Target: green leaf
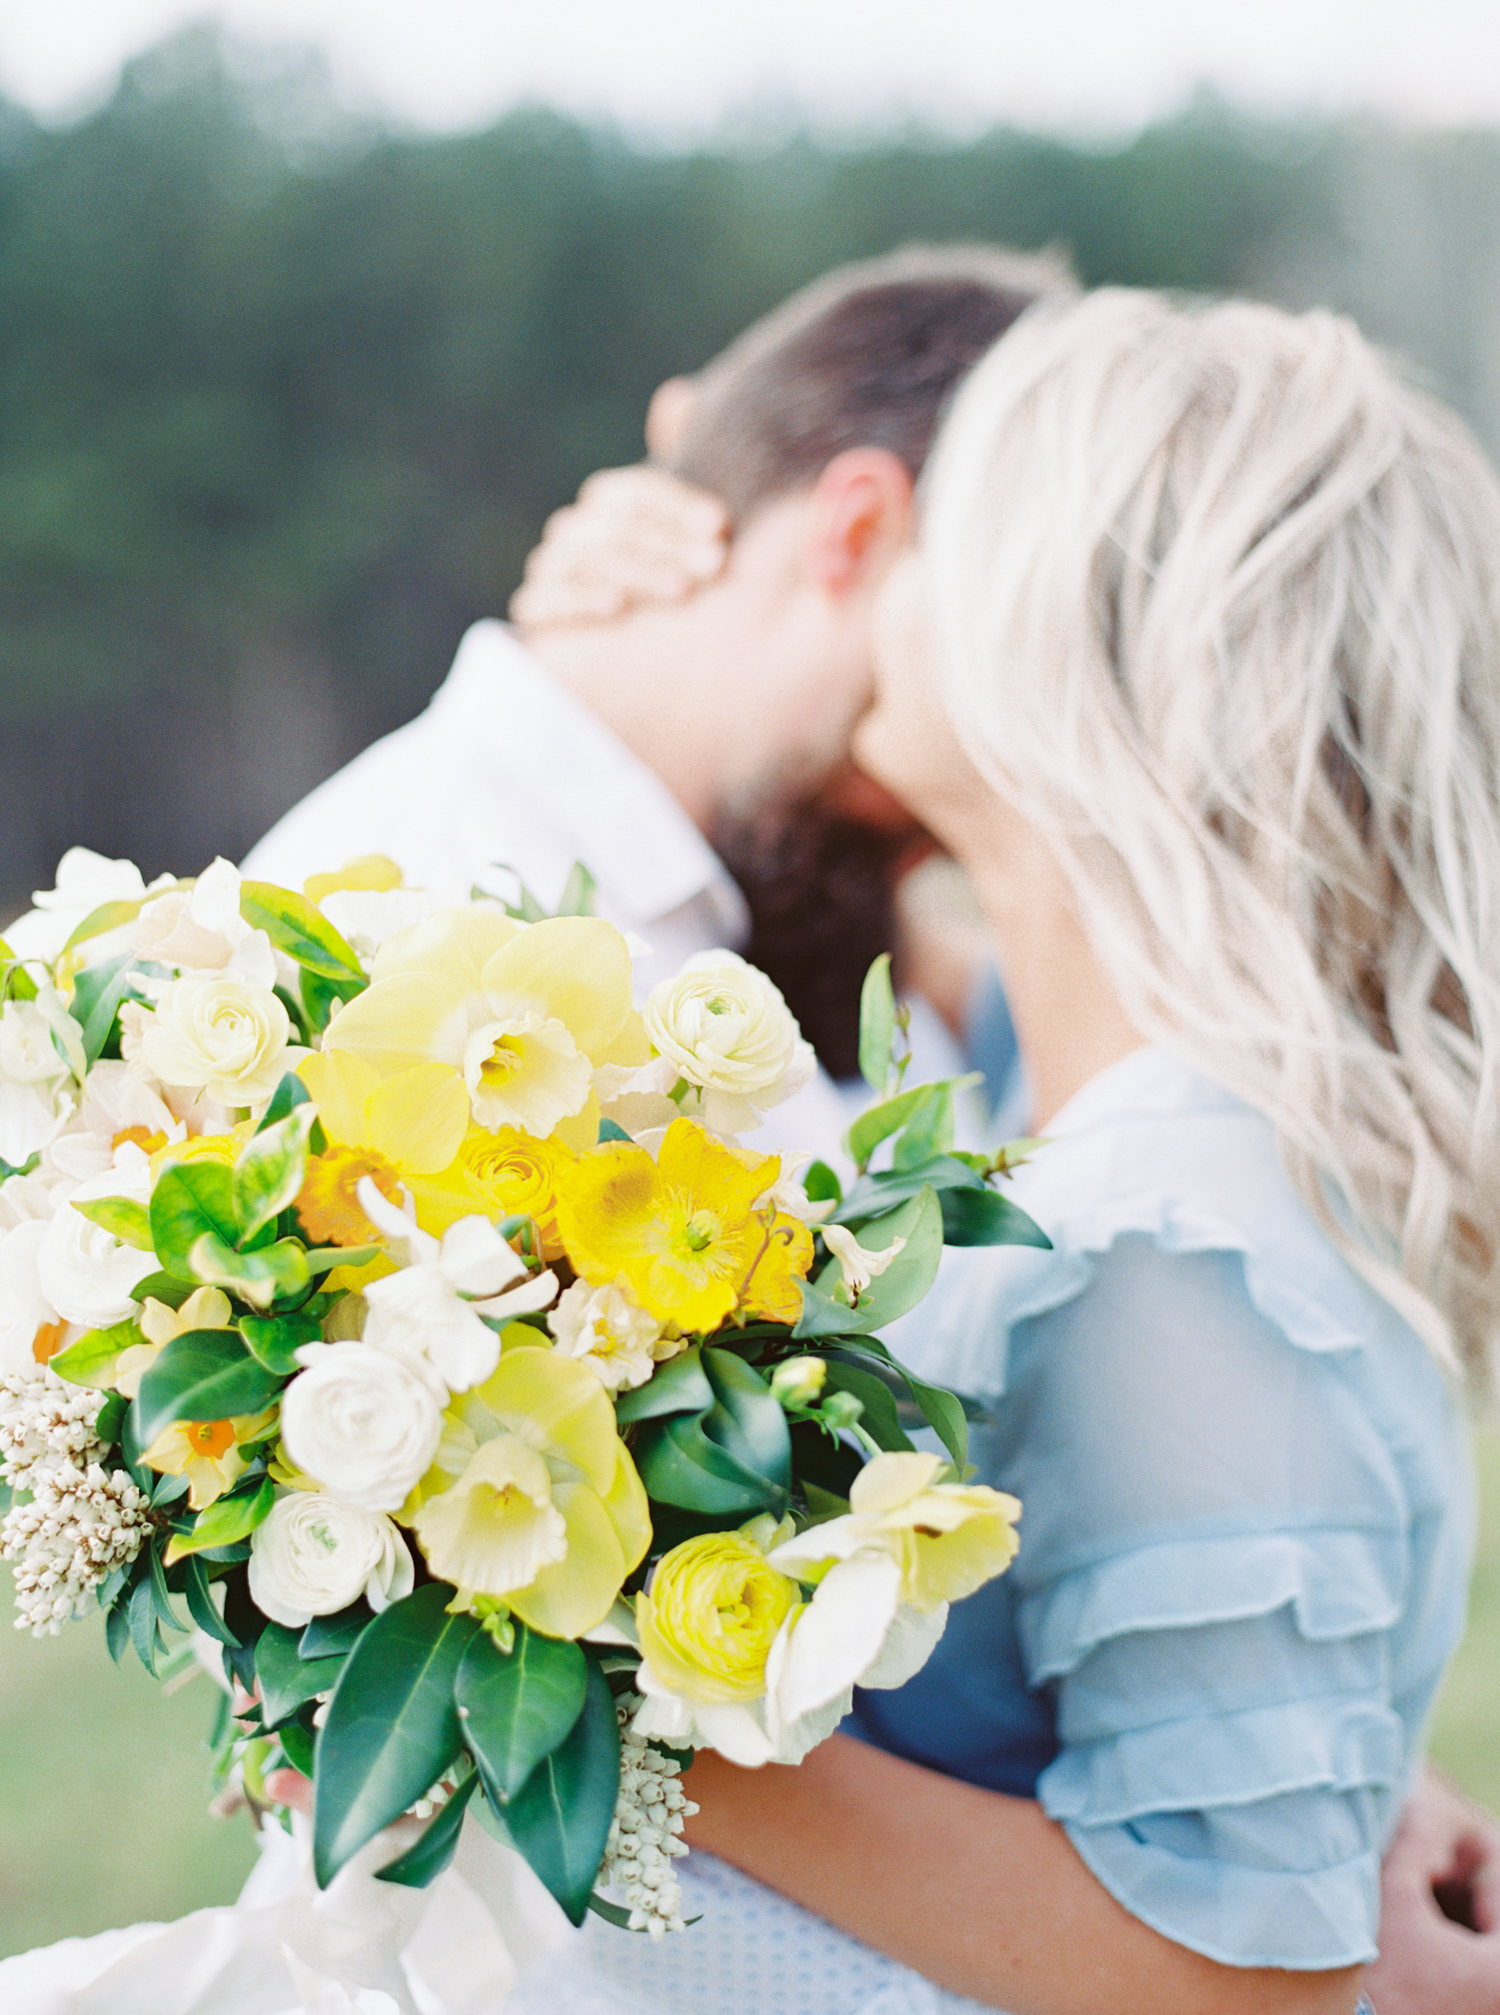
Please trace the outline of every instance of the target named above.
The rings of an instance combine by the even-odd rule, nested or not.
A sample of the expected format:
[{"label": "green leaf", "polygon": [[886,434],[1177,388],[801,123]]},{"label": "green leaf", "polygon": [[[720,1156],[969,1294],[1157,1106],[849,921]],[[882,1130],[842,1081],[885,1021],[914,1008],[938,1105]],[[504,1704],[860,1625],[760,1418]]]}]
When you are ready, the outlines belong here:
[{"label": "green leaf", "polygon": [[749,1469],[788,1492],[792,1481],[790,1436],[785,1413],[763,1376],[733,1352],[705,1347],[701,1363],[715,1394],[715,1404],[702,1418],[704,1433]]},{"label": "green leaf", "polygon": [[130,1403],[126,1396],[118,1392],[108,1392],[96,1418],[94,1431],[98,1439],[108,1447],[119,1441]]},{"label": "green leaf", "polygon": [[153,1251],[153,1243],[147,1210],[142,1204],[126,1197],[112,1196],[73,1202],[73,1207],[81,1215],[125,1244],[144,1251]]},{"label": "green leaf", "polygon": [[862,1170],[880,1143],[899,1130],[927,1096],[929,1088],[925,1085],[912,1088],[868,1108],[848,1129],[843,1144],[851,1159]]},{"label": "green leaf", "polygon": [[601,1118],[597,1138],[597,1144],[602,1145],[612,1141],[619,1141],[630,1143],[632,1138],[626,1130],[609,1118]]},{"label": "green leaf", "polygon": [[110,1383],[114,1366],[125,1349],[143,1344],[144,1339],[136,1321],[126,1320],[106,1329],[90,1331],[49,1360],[50,1368],[65,1381],[81,1386],[103,1389]]},{"label": "green leaf", "polygon": [[504,1811],[505,1824],[512,1840],[574,1924],[581,1923],[599,1871],[618,1794],[620,1743],[614,1703],[607,1683],[595,1662],[589,1661],[585,1706],[567,1740],[541,1762]]},{"label": "green leaf", "polygon": [[179,1309],[195,1289],[196,1283],[181,1279],[165,1272],[158,1272],[145,1277],[132,1288],[132,1297],[139,1302],[154,1299],[175,1310]]},{"label": "green leaf", "polygon": [[633,1448],[638,1470],[649,1496],[664,1504],[702,1514],[733,1514],[743,1518],[766,1509],[782,1516],[788,1503],[788,1491],[758,1473],[706,1435],[700,1420],[684,1414],[666,1420],[649,1422],[642,1428]]},{"label": "green leaf", "polygon": [[309,1278],[318,1278],[341,1266],[360,1267],[379,1255],[381,1249],[377,1244],[364,1246],[319,1248],[306,1251],[304,1256]]},{"label": "green leaf", "polygon": [[670,1414],[686,1412],[701,1414],[715,1403],[716,1395],[703,1368],[701,1346],[693,1345],[661,1365],[646,1383],[620,1395],[616,1417],[622,1426]]},{"label": "green leaf", "polygon": [[831,1221],[855,1227],[916,1195],[926,1185],[941,1192],[953,1188],[983,1189],[985,1176],[973,1168],[967,1159],[949,1153],[908,1169],[895,1169],[865,1174],[855,1183],[831,1217]]},{"label": "green leaf", "polygon": [[299,1647],[300,1632],[272,1622],[267,1624],[255,1646],[255,1668],[260,1690],[264,1727],[268,1733],[293,1716],[306,1701],[334,1687],[346,1661],[343,1655],[307,1660],[302,1657]]},{"label": "green leaf", "polygon": [[179,881],[136,898],[106,902],[88,914],[73,930],[64,947],[64,952],[70,951],[80,944],[135,920],[144,905],[161,895],[190,888],[190,883]]},{"label": "green leaf", "polygon": [[873,1370],[845,1362],[831,1355],[828,1359],[825,1389],[848,1391],[860,1400],[863,1409],[860,1423],[883,1450],[912,1451],[913,1444],[900,1425],[894,1396],[885,1381]]},{"label": "green leaf", "polygon": [[900,1169],[916,1167],[946,1153],[952,1147],[954,1135],[953,1093],[950,1082],[940,1081],[926,1087],[927,1097],[916,1109],[896,1139],[893,1155],[893,1167]]},{"label": "green leaf", "polygon": [[276,1299],[294,1296],[309,1286],[312,1277],[304,1247],[295,1239],[284,1239],[251,1252],[241,1252],[212,1232],[205,1232],[195,1241],[188,1258],[197,1279],[232,1291],[257,1309],[268,1309]]},{"label": "green leaf", "polygon": [[125,1597],[114,1604],[107,1613],[105,1621],[106,1643],[110,1656],[118,1666],[131,1642],[129,1607],[129,1598]]},{"label": "green leaf", "polygon": [[846,1358],[863,1354],[874,1359],[905,1383],[915,1403],[943,1442],[961,1478],[967,1467],[967,1419],[962,1402],[955,1395],[943,1388],[927,1384],[901,1363],[877,1337],[849,1338],[841,1347],[841,1355]]},{"label": "green leaf", "polygon": [[301,1654],[305,1660],[350,1652],[372,1620],[373,1613],[361,1598],[343,1610],[328,1616],[314,1617],[304,1629],[300,1639]]},{"label": "green leaf", "polygon": [[832,1289],[843,1280],[838,1261],[830,1260],[811,1289],[804,1289],[804,1313],[793,1334],[799,1338],[833,1334],[867,1334],[896,1319],[920,1302],[932,1284],[941,1258],[943,1239],[942,1213],[936,1192],[925,1186],[917,1195],[896,1209],[861,1226],[858,1242],[869,1251],[885,1251],[899,1238],[906,1240],[904,1248],[870,1283],[855,1308],[842,1308]]},{"label": "green leaf", "polygon": [[883,952],[872,962],[862,985],[860,1008],[858,1059],[861,1075],[877,1095],[885,1095],[893,1073],[893,1057],[896,1029],[896,1004],[891,978],[891,955]]},{"label": "green leaf", "polygon": [[440,1809],[416,1842],[398,1858],[376,1871],[376,1879],[414,1888],[426,1888],[449,1866],[456,1850],[466,1809],[479,1783],[477,1774],[470,1773]]},{"label": "green leaf", "polygon": [[262,1127],[239,1154],[232,1171],[232,1203],[241,1241],[250,1241],[289,1206],[302,1188],[305,1177],[309,1134],[317,1119],[314,1107],[303,1103],[269,1128]]},{"label": "green leaf", "polygon": [[461,1728],[453,1696],[455,1676],[478,1626],[473,1617],[446,1613],[453,1591],[446,1583],[429,1583],[376,1617],[352,1651],[337,1683],[319,1741],[314,1817],[314,1868],[322,1888],[359,1849],[429,1789],[461,1752]]},{"label": "green leaf", "polygon": [[178,1559],[204,1551],[230,1546],[245,1538],[264,1521],[275,1503],[275,1487],[270,1477],[263,1477],[253,1490],[221,1497],[199,1513],[195,1524],[189,1533],[175,1535],[173,1542],[174,1559]]},{"label": "green leaf", "polygon": [[277,1732],[277,1738],[290,1766],[311,1781],[315,1774],[316,1762],[315,1740],[311,1731],[297,1721],[285,1723]]},{"label": "green leaf", "polygon": [[159,1626],[181,1633],[189,1628],[179,1618],[172,1603],[166,1579],[161,1553],[155,1544],[150,1544],[147,1549],[152,1596]]},{"label": "green leaf", "polygon": [[91,1067],[102,1055],[121,1003],[130,989],[136,961],[133,953],[128,951],[113,959],[79,973],[75,980],[70,1012],[81,1025],[84,1052]]},{"label": "green leaf", "polygon": [[559,917],[595,915],[596,879],[581,862],[575,862],[568,876],[555,914]]},{"label": "green leaf", "polygon": [[[303,968],[301,990],[305,1016],[312,1031],[318,1035],[325,1031],[337,1007],[362,992],[367,982],[362,978],[357,982],[352,979],[333,979]],[[316,1133],[313,1142],[315,1152],[323,1151]]]},{"label": "green leaf", "polygon": [[1008,1198],[988,1189],[953,1188],[943,1191],[940,1199],[946,1244],[957,1246],[1018,1245],[1051,1250],[1052,1241],[1027,1213]]},{"label": "green leaf", "polygon": [[169,1342],[143,1374],[135,1406],[135,1430],[142,1448],[148,1448],[165,1428],[178,1420],[211,1421],[260,1412],[274,1396],[282,1382],[251,1357],[239,1336],[231,1330],[191,1330]]},{"label": "green leaf", "polygon": [[836,1203],[842,1199],[842,1188],[839,1177],[829,1164],[819,1159],[809,1164],[802,1175],[802,1186],[811,1203],[832,1201]]},{"label": "green leaf", "polygon": [[299,965],[327,979],[365,982],[365,976],[356,953],[308,898],[265,881],[242,881],[240,895],[240,913],[245,922],[266,932],[272,944]]},{"label": "green leaf", "polygon": [[[289,1071],[282,1076],[256,1130],[258,1134],[268,1131],[285,1119],[298,1108],[311,1102],[311,1093],[306,1084],[295,1071]],[[308,1143],[313,1153],[322,1152],[327,1145],[320,1126],[315,1121]]]},{"label": "green leaf", "polygon": [[516,883],[517,899],[513,904],[475,884],[471,889],[471,901],[500,902],[508,915],[515,919],[530,923],[545,920],[549,914],[517,871],[507,863],[493,862],[490,866],[511,875]]},{"label": "green leaf", "polygon": [[211,1234],[231,1247],[239,1234],[233,1206],[233,1181],[230,1169],[221,1162],[202,1159],[169,1164],[156,1181],[150,1204],[150,1228],[155,1249],[165,1269],[175,1277],[196,1283],[198,1279],[190,1263],[193,1247],[201,1237]]},{"label": "green leaf", "polygon": [[301,1369],[295,1354],[298,1348],[321,1339],[321,1321],[316,1317],[300,1311],[276,1317],[245,1316],[240,1318],[238,1328],[253,1355],[269,1371],[281,1377],[290,1377]]},{"label": "green leaf", "polygon": [[456,1677],[455,1698],[466,1744],[478,1764],[488,1795],[502,1804],[508,1803],[541,1761],[567,1737],[584,1707],[589,1663],[577,1644],[545,1637],[516,1621],[514,1649],[507,1655],[483,1631],[470,1643]]},{"label": "green leaf", "polygon": [[219,1613],[210,1593],[211,1585],[205,1563],[194,1555],[186,1564],[184,1588],[190,1614],[201,1629],[225,1646],[240,1649],[238,1639]]}]

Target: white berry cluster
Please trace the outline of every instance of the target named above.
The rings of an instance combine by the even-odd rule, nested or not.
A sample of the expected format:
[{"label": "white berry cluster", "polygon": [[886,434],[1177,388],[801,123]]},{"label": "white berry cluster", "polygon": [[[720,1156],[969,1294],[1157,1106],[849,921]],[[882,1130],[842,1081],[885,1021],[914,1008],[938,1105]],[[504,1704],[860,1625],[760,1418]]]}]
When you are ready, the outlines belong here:
[{"label": "white berry cluster", "polygon": [[117,1567],[133,1559],[152,1527],[148,1501],[124,1470],[106,1471],[97,1459],[105,1450],[94,1431],[99,1394],[71,1387],[42,1367],[38,1372],[0,1375],[0,1461],[7,1483],[30,1496],[12,1506],[0,1527],[0,1556],[13,1563],[18,1628],[29,1628],[34,1636],[57,1633],[65,1621],[89,1608],[97,1586]]},{"label": "white berry cluster", "polygon": [[621,1764],[620,1787],[600,1875],[601,1882],[618,1884],[630,1906],[630,1930],[648,1932],[653,1939],[686,1928],[681,1913],[681,1889],[672,1861],[689,1853],[686,1843],[678,1839],[686,1818],[697,1812],[698,1806],[687,1798],[679,1781],[682,1765],[633,1733],[629,1723],[642,1703],[639,1695],[625,1694],[615,1704],[621,1731]]}]

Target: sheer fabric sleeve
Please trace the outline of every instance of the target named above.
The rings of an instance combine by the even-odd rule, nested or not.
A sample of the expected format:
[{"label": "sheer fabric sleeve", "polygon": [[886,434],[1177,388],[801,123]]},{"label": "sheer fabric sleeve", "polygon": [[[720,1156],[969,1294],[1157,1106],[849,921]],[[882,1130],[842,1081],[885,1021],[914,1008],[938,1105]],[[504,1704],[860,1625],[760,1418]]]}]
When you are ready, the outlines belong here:
[{"label": "sheer fabric sleeve", "polygon": [[1339,1968],[1375,1957],[1381,1848],[1400,1794],[1409,1740],[1393,1694],[1391,1633],[1406,1600],[1411,1558],[1409,1509],[1400,1471],[1352,1367],[1360,1352],[1305,1349],[1251,1300],[1239,1252],[1166,1250],[1146,1233],[1129,1233],[1092,1258],[1092,1278],[1079,1294],[1015,1325],[1002,1418],[1014,1424],[1002,1471],[1025,1505],[1014,1595],[1028,1682],[1054,1692],[1060,1753],[1039,1779],[1038,1796],[1099,1880],[1133,1913],[1172,1939],[1226,1964]]}]

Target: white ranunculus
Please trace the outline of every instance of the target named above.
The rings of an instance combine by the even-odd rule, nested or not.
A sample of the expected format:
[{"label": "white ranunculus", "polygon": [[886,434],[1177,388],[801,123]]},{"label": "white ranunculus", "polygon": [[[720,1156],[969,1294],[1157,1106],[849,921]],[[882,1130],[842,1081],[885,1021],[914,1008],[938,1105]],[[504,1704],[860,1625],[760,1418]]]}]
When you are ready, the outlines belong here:
[{"label": "white ranunculus", "polygon": [[[137,900],[147,892],[138,868],[127,860],[111,860],[83,847],[69,848],[60,861],[54,889],[33,893],[34,908],[0,932],[17,957],[52,962],[60,955],[73,930],[93,912],[108,902]],[[112,955],[116,932],[88,941],[88,956],[92,960]]]},{"label": "white ranunculus", "polygon": [[715,1132],[735,1134],[758,1127],[769,1109],[803,1088],[815,1074],[815,1057],[778,989],[764,975],[733,952],[713,950],[691,958],[676,977],[654,988],[644,1011],[645,1027],[655,1048],[686,1082],[700,1090],[704,1121]]},{"label": "white ranunculus", "polygon": [[160,1268],[155,1253],[125,1244],[81,1214],[73,1204],[117,1196],[145,1205],[150,1199],[151,1177],[149,1159],[139,1147],[129,1142],[118,1149],[112,1168],[73,1189],[68,1201],[60,1204],[39,1246],[37,1263],[39,1288],[63,1319],[92,1328],[107,1328],[136,1312],[135,1286]]},{"label": "white ranunculus", "polygon": [[61,1320],[41,1288],[37,1259],[50,1222],[45,1218],[28,1218],[0,1237],[0,1371],[18,1372],[36,1369],[34,1346],[38,1331]]},{"label": "white ranunculus", "polygon": [[171,890],[143,907],[137,920],[135,946],[139,957],[182,970],[200,973],[216,972],[268,990],[275,986],[279,968],[266,933],[247,924],[240,915],[241,876],[234,866],[220,856],[198,877],[191,890]]},{"label": "white ranunculus", "polygon": [[635,1388],[650,1379],[659,1358],[677,1354],[685,1345],[679,1340],[664,1345],[662,1324],[634,1301],[619,1285],[611,1283],[598,1288],[580,1279],[562,1293],[548,1320],[558,1353],[580,1359],[610,1391]]},{"label": "white ranunculus", "polygon": [[307,1367],[283,1390],[280,1415],[282,1442],[289,1461],[338,1496],[369,1511],[397,1512],[431,1464],[443,1431],[440,1404],[429,1384],[397,1356],[361,1342],[305,1346],[297,1355]]},{"label": "white ranunculus", "polygon": [[294,1491],[280,1498],[251,1538],[249,1585],[252,1601],[271,1620],[291,1629],[303,1627],[315,1616],[335,1614],[363,1596],[377,1613],[411,1592],[415,1580],[411,1553],[398,1529],[388,1516],[323,1492]]},{"label": "white ranunculus", "polygon": [[141,1023],[139,1055],[144,1067],[165,1086],[203,1091],[215,1103],[233,1108],[258,1106],[269,1099],[281,1077],[303,1052],[289,1047],[290,1023],[281,1001],[267,988],[230,977],[180,979],[168,988],[156,1012]]}]

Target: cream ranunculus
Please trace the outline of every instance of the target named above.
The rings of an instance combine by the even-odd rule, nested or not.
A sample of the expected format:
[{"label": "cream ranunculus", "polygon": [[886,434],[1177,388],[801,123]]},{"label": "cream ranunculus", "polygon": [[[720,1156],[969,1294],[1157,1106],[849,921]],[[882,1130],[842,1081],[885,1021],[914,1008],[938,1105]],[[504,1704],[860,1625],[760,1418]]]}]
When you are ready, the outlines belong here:
[{"label": "cream ranunculus", "polygon": [[410,1593],[414,1583],[413,1563],[406,1543],[391,1518],[325,1492],[293,1491],[279,1498],[264,1522],[252,1533],[249,1584],[252,1600],[272,1621],[293,1629],[305,1626],[313,1617],[337,1613],[363,1596],[377,1612]]},{"label": "cream ranunculus", "polygon": [[203,1090],[212,1101],[229,1108],[254,1107],[269,1099],[285,1070],[291,1069],[302,1051],[289,1048],[290,1025],[286,1010],[270,989],[228,977],[179,979],[167,990],[155,1014],[143,1022],[140,1052],[144,1067],[166,1086]]},{"label": "cream ranunculus", "polygon": [[81,1214],[72,1204],[119,1196],[143,1205],[149,1200],[151,1180],[149,1160],[139,1147],[129,1142],[118,1150],[113,1168],[72,1191],[71,1200],[58,1206],[37,1251],[37,1279],[42,1292],[63,1319],[92,1328],[107,1328],[136,1312],[135,1288],[142,1279],[160,1270],[155,1253],[125,1244]]},{"label": "cream ranunculus", "polygon": [[701,1091],[703,1118],[714,1132],[737,1134],[760,1126],[767,1110],[804,1087],[815,1073],[815,1057],[778,989],[762,973],[732,952],[714,951],[692,957],[677,976],[653,989],[643,1013],[647,1032],[655,1048],[686,1082]]},{"label": "cream ranunculus", "polygon": [[349,1502],[370,1511],[393,1512],[400,1509],[431,1464],[442,1434],[442,1416],[431,1386],[399,1358],[363,1343],[309,1344],[298,1355],[306,1367],[285,1389],[281,1398],[281,1433],[284,1450],[292,1465]]},{"label": "cream ranunculus", "polygon": [[587,1366],[609,1390],[629,1389],[645,1383],[651,1376],[658,1361],[685,1349],[685,1339],[665,1342],[662,1324],[615,1283],[596,1288],[580,1279],[562,1294],[548,1319],[558,1352]]}]

